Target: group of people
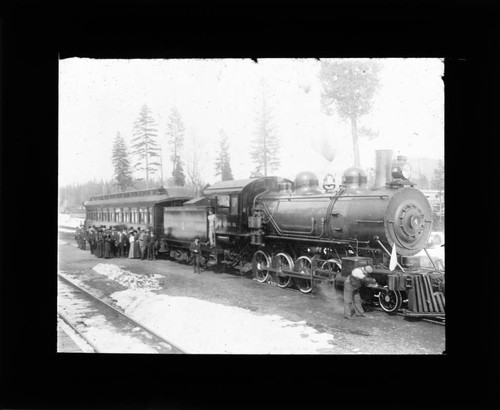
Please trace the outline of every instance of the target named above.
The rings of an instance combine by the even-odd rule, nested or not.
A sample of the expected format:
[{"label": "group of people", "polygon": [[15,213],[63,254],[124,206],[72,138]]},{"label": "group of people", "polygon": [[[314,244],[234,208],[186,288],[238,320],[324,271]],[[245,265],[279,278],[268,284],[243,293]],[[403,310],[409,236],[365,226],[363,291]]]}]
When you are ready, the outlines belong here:
[{"label": "group of people", "polygon": [[126,258],[146,260],[155,260],[158,254],[159,244],[159,240],[152,230],[137,228],[137,230],[131,227],[127,232],[126,228],[120,229],[113,226],[107,228],[104,226],[97,227],[93,226],[87,229],[82,223],[76,230],[75,238],[80,249],[87,250],[87,243],[89,244],[90,252],[99,258]]}]

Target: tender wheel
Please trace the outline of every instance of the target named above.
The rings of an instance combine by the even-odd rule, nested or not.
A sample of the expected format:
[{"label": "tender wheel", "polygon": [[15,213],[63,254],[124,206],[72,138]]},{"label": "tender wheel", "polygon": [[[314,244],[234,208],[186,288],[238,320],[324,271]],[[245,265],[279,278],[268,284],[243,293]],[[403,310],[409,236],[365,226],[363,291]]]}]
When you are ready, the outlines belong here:
[{"label": "tender wheel", "polygon": [[382,309],[388,313],[392,313],[396,312],[400,309],[402,302],[402,297],[400,291],[394,291],[387,289],[380,292],[379,295],[379,303]]},{"label": "tender wheel", "polygon": [[269,268],[271,263],[271,259],[267,253],[263,251],[259,250],[255,252],[252,261],[252,269],[254,276],[258,282],[262,283],[268,281],[269,272],[267,269]]},{"label": "tender wheel", "polygon": [[290,285],[292,278],[282,273],[283,270],[288,270],[293,271],[294,265],[292,258],[288,254],[284,253],[279,253],[273,258],[272,267],[278,270],[278,272],[275,272],[273,276],[276,282],[279,287],[284,288]]},{"label": "tender wheel", "polygon": [[[301,256],[296,260],[294,271],[311,276],[312,263],[311,258],[305,256]],[[306,294],[312,292],[312,284],[311,280],[304,279],[300,278],[294,278],[296,284],[298,288],[301,292]]]}]

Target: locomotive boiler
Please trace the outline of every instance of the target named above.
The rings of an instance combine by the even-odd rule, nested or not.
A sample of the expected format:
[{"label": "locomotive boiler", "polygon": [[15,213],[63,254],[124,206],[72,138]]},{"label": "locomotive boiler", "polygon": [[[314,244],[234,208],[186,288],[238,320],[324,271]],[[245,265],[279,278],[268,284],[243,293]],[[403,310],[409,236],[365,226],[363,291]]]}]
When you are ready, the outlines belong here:
[{"label": "locomotive boiler", "polygon": [[325,192],[320,191],[317,177],[313,173],[305,172],[298,174],[295,180],[295,188],[292,192],[288,183],[280,191],[266,193],[258,197],[253,211],[257,217],[253,225],[257,229],[262,229],[258,221],[266,221],[266,229],[260,233],[265,234],[267,239],[285,239],[319,244],[330,243],[349,247],[380,248],[380,243],[390,248],[395,245],[400,256],[411,256],[421,251],[429,238],[432,226],[432,211],[429,203],[421,191],[415,188],[405,175],[405,163],[397,164],[391,169],[391,151],[377,151],[377,170],[375,183],[372,187],[368,187],[366,174],[359,168],[349,168],[344,172],[341,186],[335,192],[330,185]]}]

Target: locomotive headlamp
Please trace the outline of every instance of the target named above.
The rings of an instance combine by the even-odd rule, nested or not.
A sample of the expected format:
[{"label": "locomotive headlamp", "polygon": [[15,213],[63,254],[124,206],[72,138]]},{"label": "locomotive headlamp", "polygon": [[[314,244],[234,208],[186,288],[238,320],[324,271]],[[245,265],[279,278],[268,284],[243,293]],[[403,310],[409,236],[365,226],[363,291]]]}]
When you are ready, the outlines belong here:
[{"label": "locomotive headlamp", "polygon": [[403,156],[398,156],[398,157],[394,164],[393,165],[391,173],[393,179],[409,180],[411,176],[411,172],[412,170],[410,164],[407,163],[407,158]]}]

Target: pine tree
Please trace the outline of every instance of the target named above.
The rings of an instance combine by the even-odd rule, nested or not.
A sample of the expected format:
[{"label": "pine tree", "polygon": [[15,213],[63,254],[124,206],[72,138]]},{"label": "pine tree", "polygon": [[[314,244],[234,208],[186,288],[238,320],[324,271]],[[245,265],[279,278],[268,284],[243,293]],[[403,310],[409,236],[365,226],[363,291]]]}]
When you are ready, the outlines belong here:
[{"label": "pine tree", "polygon": [[256,107],[256,128],[254,132],[255,136],[254,140],[252,141],[250,154],[252,161],[257,165],[253,174],[262,174],[267,177],[269,171],[278,170],[280,163],[279,154],[280,142],[272,123],[272,111],[269,102],[270,98],[267,88],[267,82],[261,81],[262,92],[258,103]]},{"label": "pine tree", "polygon": [[186,179],[182,162],[179,159],[175,165],[176,167],[172,173],[173,178],[174,180],[174,184],[178,186],[183,186],[185,185],[185,181]]},{"label": "pine tree", "polygon": [[[359,118],[368,113],[371,108],[373,98],[379,85],[378,74],[381,68],[376,62],[368,60],[322,60],[319,77],[322,84],[321,103],[324,110],[329,116],[333,114],[332,106],[336,106],[336,110],[340,117],[351,122],[351,132],[353,141],[354,163],[355,167],[360,167],[358,137],[359,131],[357,127]],[[363,127],[362,131],[366,131]]]},{"label": "pine tree", "polygon": [[159,157],[159,147],[157,141],[157,129],[155,128],[156,124],[146,103],[142,108],[138,118],[134,124],[132,147],[133,153],[136,157],[137,161],[134,166],[136,171],[145,171],[146,187],[149,188],[149,180],[151,175],[157,172],[160,168],[160,163],[156,161]]},{"label": "pine tree", "polygon": [[169,121],[167,125],[167,131],[166,133],[169,138],[169,143],[172,147],[172,151],[170,158],[173,164],[173,169],[172,174],[175,184],[183,187],[185,183],[185,177],[183,164],[180,156],[184,142],[184,136],[185,128],[181,116],[176,107],[173,107],[169,116]]},{"label": "pine tree", "polygon": [[228,151],[227,136],[224,130],[222,128],[219,132],[219,151],[216,160],[215,165],[216,175],[220,175],[222,181],[233,180],[232,170],[230,164],[230,160]]},{"label": "pine tree", "polygon": [[112,156],[112,160],[114,167],[114,177],[115,181],[114,185],[118,186],[119,189],[122,193],[128,187],[132,185],[132,173],[130,168],[130,164],[128,156],[127,148],[124,140],[121,135],[118,131],[114,141]]}]

